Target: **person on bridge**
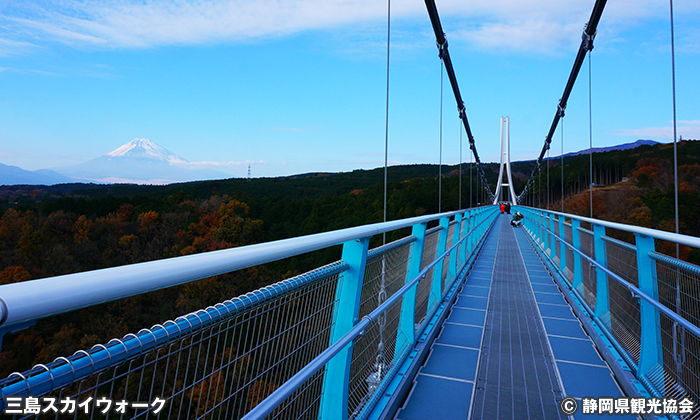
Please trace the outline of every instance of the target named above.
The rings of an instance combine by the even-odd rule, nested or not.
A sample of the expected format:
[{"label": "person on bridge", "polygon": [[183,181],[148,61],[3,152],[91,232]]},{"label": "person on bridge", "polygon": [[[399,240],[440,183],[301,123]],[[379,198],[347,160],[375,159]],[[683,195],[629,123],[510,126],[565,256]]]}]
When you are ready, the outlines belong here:
[{"label": "person on bridge", "polygon": [[506,207],[504,203],[501,203],[500,206],[500,210],[501,214],[503,214],[505,210],[505,206]]},{"label": "person on bridge", "polygon": [[513,216],[511,221],[511,225],[514,227],[517,227],[521,225],[522,224],[522,220],[524,216],[520,212],[516,212]]}]

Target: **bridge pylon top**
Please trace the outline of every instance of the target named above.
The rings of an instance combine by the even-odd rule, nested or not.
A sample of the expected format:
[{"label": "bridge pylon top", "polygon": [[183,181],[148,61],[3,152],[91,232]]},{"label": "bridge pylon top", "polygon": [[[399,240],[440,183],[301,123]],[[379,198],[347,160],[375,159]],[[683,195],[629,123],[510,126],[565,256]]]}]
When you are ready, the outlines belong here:
[{"label": "bridge pylon top", "polygon": [[[514,191],[510,161],[510,140],[509,117],[505,118],[501,117],[500,125],[501,141],[500,166],[495,195],[493,204],[497,204],[500,202],[508,202],[515,206],[517,203],[517,197]],[[503,178],[504,174],[504,167],[507,174],[507,182],[505,182]],[[506,198],[503,198],[502,196],[505,191]]]}]

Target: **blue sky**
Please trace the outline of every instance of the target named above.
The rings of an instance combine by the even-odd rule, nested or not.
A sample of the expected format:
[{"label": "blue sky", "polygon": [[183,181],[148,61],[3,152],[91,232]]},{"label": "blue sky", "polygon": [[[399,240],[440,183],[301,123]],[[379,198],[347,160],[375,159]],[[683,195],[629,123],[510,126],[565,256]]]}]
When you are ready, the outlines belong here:
[{"label": "blue sky", "polygon": [[[250,163],[253,176],[274,176],[316,171],[346,171],[383,166],[386,77],[386,3],[364,0],[130,1],[27,0],[20,2],[0,2],[0,162],[32,170],[77,164],[107,153],[135,138],[148,138],[187,160],[237,176],[245,176]],[[588,20],[594,2],[589,0],[450,0],[437,3],[479,153],[485,162],[498,160],[500,116],[511,117],[512,160],[533,159],[539,154],[575,57],[584,23]],[[610,0],[602,17],[592,56],[593,145],[598,147],[645,139],[672,142],[671,62],[668,2],[659,0]],[[424,2],[418,0],[392,1],[392,32],[389,117],[389,164],[435,163],[439,161],[440,62]],[[685,138],[700,138],[700,5],[694,0],[675,0],[678,133]],[[565,119],[564,150],[570,151],[588,148],[588,65],[586,61],[569,102]],[[459,122],[454,98],[445,77],[443,105],[443,163],[459,162]],[[552,152],[560,153],[560,138],[557,131]],[[462,161],[470,161],[465,146]]]}]

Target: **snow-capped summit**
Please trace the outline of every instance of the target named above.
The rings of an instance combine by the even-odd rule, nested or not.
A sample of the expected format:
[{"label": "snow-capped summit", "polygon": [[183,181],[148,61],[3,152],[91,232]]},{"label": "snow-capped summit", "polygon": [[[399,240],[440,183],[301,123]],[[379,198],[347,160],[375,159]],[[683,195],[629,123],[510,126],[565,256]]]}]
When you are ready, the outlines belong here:
[{"label": "snow-capped summit", "polygon": [[71,178],[84,182],[155,184],[163,184],[208,179],[221,179],[230,177],[230,175],[214,170],[206,168],[200,168],[198,164],[190,162],[149,140],[144,138],[136,138],[107,154],[83,163],[69,167],[55,168],[56,171]]},{"label": "snow-capped summit", "polygon": [[187,161],[166,149],[147,139],[143,138],[136,138],[131,141],[108,153],[106,156],[114,157],[135,158],[142,158],[153,159],[175,163],[183,163]]}]

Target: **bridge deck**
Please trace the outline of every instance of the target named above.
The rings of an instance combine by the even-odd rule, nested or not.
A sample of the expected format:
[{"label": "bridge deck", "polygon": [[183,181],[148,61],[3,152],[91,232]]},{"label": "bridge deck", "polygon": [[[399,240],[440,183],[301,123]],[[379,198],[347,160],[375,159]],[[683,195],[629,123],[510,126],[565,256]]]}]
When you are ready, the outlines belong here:
[{"label": "bridge deck", "polygon": [[414,379],[413,388],[403,406],[396,415],[396,420],[436,419],[521,419],[526,418],[565,419],[557,407],[563,396],[584,397],[617,397],[623,395],[605,361],[601,359],[593,344],[529,242],[521,228],[511,228],[507,215],[502,215],[497,221],[430,351],[428,358]]}]

